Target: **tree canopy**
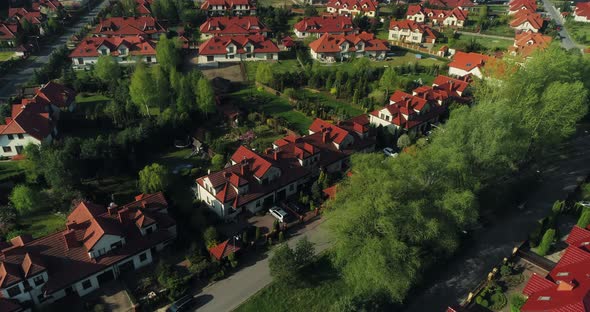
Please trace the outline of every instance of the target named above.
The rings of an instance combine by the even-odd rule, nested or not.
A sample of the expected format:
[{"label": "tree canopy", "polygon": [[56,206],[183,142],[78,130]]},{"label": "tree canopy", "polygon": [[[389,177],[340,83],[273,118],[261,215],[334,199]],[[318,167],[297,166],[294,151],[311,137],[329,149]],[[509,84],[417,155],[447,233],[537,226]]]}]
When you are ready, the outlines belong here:
[{"label": "tree canopy", "polygon": [[180,64],[182,60],[180,50],[182,46],[181,42],[176,37],[171,39],[167,38],[167,36],[163,34],[160,37],[156,47],[156,58],[161,67],[165,69],[168,72],[172,70],[177,68]]},{"label": "tree canopy", "polygon": [[99,79],[103,82],[115,81],[119,79],[121,75],[121,70],[119,65],[115,58],[109,55],[104,55],[99,57],[94,67],[94,73],[98,79]]},{"label": "tree canopy", "polygon": [[164,191],[168,185],[168,174],[167,169],[163,166],[159,164],[154,163],[145,167],[139,173],[139,182],[140,190],[144,193],[152,193],[160,191]]}]

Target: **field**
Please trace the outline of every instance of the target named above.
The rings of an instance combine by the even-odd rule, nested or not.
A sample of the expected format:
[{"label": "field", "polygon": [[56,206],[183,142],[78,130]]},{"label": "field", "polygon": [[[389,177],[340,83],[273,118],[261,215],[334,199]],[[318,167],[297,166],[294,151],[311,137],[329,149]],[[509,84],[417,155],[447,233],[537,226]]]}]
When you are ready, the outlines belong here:
[{"label": "field", "polygon": [[234,311],[235,312],[259,312],[270,311],[274,312],[285,311],[329,311],[336,301],[346,295],[348,290],[344,282],[339,276],[337,272],[332,266],[327,256],[323,256],[302,274],[304,277],[301,286],[285,285],[274,283],[262,290]]},{"label": "field", "polygon": [[[280,60],[276,62],[274,67],[274,71],[281,73],[293,71],[300,67],[299,62],[295,59],[288,59],[284,60]],[[245,62],[246,74],[249,81],[255,81],[256,71],[260,62]]]},{"label": "field", "polygon": [[28,216],[23,218],[19,222],[22,228],[23,233],[31,234],[35,238],[41,237],[52,233],[56,232],[65,228],[65,224],[66,216],[64,213],[54,213],[50,212],[50,213],[37,214],[32,216]]}]

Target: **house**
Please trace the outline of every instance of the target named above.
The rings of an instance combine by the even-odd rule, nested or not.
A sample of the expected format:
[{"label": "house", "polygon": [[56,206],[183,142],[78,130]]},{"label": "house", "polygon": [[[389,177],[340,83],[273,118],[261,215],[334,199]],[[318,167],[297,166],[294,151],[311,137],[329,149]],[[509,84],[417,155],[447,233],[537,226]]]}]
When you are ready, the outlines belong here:
[{"label": "house", "polygon": [[139,16],[144,16],[142,17],[148,16],[152,16],[151,6],[153,2],[153,0],[136,0],[136,14]]},{"label": "house", "polygon": [[228,14],[231,15],[256,15],[256,8],[253,1],[252,3],[250,0],[205,0],[201,6],[201,10],[207,11],[210,16],[220,16]]},{"label": "house", "polygon": [[132,37],[143,36],[141,37],[157,40],[163,34],[167,34],[167,29],[163,26],[153,17],[110,17],[112,18],[100,19],[95,28],[90,31],[93,37]]},{"label": "house", "polygon": [[241,248],[238,245],[234,240],[227,240],[223,242],[210,248],[209,247],[209,252],[217,261],[221,261],[223,259],[227,258],[230,254],[234,254],[240,251]]},{"label": "house", "polygon": [[34,2],[32,3],[32,7],[33,11],[38,11],[47,16],[53,17],[58,15],[59,11],[65,10],[64,9],[62,5],[59,1],[55,0],[39,0],[38,2]]},{"label": "house", "polygon": [[378,2],[373,0],[329,0],[327,4],[327,12],[333,14],[352,16],[363,15],[370,17],[376,17],[378,14]]},{"label": "house", "polygon": [[482,70],[483,67],[490,57],[486,55],[481,54],[472,52],[468,53],[457,51],[453,57],[452,61],[449,65],[449,75],[454,76],[463,77],[469,75],[473,75],[481,79],[483,77]]},{"label": "house", "polygon": [[0,47],[8,47],[10,48],[18,46],[20,41],[21,33],[21,28],[19,23],[6,23],[0,22]]},{"label": "house", "polygon": [[419,23],[424,23],[429,22],[434,25],[456,27],[462,27],[464,26],[468,16],[469,11],[458,8],[447,10],[427,8],[421,5],[410,5],[407,10],[406,15],[406,19]]},{"label": "house", "polygon": [[25,146],[29,144],[39,145],[43,142],[50,142],[57,133],[51,112],[50,107],[41,101],[29,100],[25,99],[19,104],[13,104],[11,116],[6,118],[5,125],[0,125],[0,146],[3,150],[0,150],[0,157],[11,157],[22,154]]},{"label": "house", "polygon": [[137,61],[140,60],[148,64],[156,63],[156,45],[154,41],[139,36],[137,37],[88,37],[78,44],[75,49],[71,52],[69,56],[72,60],[72,65],[74,69],[84,69],[89,67],[97,61],[100,56],[109,55],[115,57],[120,64],[133,64]]},{"label": "house", "polygon": [[294,26],[294,33],[299,38],[305,38],[313,35],[319,38],[322,35],[326,33],[333,35],[345,35],[358,33],[358,29],[353,24],[351,17],[338,15],[334,16],[323,16],[307,17],[298,22]]},{"label": "house", "polygon": [[588,311],[589,306],[590,281],[588,277],[590,274],[590,250],[588,247],[590,243],[590,229],[574,226],[566,240],[568,246],[558,262],[552,270],[545,276],[534,273],[531,277],[523,290],[523,294],[528,298],[525,303],[519,311],[526,312],[549,311]]},{"label": "house", "polygon": [[270,31],[256,16],[223,16],[219,17],[209,17],[200,27],[201,37],[203,40],[208,39],[214,36],[252,35],[262,35],[266,37]]},{"label": "house", "polygon": [[389,27],[389,40],[420,44],[423,43],[434,44],[439,36],[439,34],[426,25],[417,23],[411,20],[405,20],[399,21],[391,20]]},{"label": "house", "polygon": [[524,57],[528,57],[537,49],[541,50],[545,50],[549,46],[553,39],[549,36],[541,35],[543,34],[527,31],[515,35],[514,45],[508,48],[508,51],[513,55],[520,55]]},{"label": "house", "polygon": [[522,11],[532,13],[536,12],[537,8],[537,5],[536,0],[514,0],[509,3],[509,5],[508,14],[512,15]]},{"label": "house", "polygon": [[0,254],[0,297],[16,303],[38,306],[50,303],[69,295],[84,296],[96,290],[109,281],[115,279],[124,273],[152,264],[154,254],[172,242],[176,236],[176,226],[174,220],[168,216],[168,205],[162,193],[138,195],[133,202],[120,207],[112,202],[108,207],[84,201],[79,203],[68,216],[65,225],[66,229],[49,235],[34,239],[29,235],[18,236],[3,245]]},{"label": "house", "polygon": [[331,35],[326,33],[316,40],[309,44],[312,58],[320,61],[333,62],[337,60],[341,60],[360,57],[368,57],[382,60],[390,49],[388,41],[375,38],[373,34],[363,32],[359,34],[341,35]]},{"label": "house", "polygon": [[23,98],[29,100],[39,101],[51,106],[51,112],[68,111],[73,111],[75,106],[75,101],[76,95],[75,91],[65,86],[55,82],[51,81],[38,87],[32,88],[31,92],[23,92]]},{"label": "house", "polygon": [[510,26],[515,29],[521,31],[530,31],[535,33],[540,31],[544,24],[544,20],[540,14],[535,13],[531,13],[527,11],[520,11],[514,15],[514,19],[510,22]]},{"label": "house", "polygon": [[589,23],[590,21],[590,2],[580,2],[576,3],[575,8],[573,13],[574,19],[574,21],[581,22]]},{"label": "house", "polygon": [[234,218],[241,213],[256,213],[292,196],[298,194],[302,187],[312,181],[323,170],[330,172],[340,172],[348,166],[349,157],[353,152],[373,151],[376,140],[369,136],[369,125],[368,118],[362,115],[336,125],[319,119],[314,120],[309,129],[309,134],[305,136],[290,135],[275,141],[272,147],[261,153],[241,145],[231,157],[231,164],[222,170],[196,179],[196,198],[202,201],[221,218],[228,219]]},{"label": "house", "polygon": [[278,60],[279,49],[275,43],[269,39],[261,35],[241,35],[237,36],[215,36],[209,39],[200,45],[199,50],[198,62],[201,64],[216,62],[230,62],[249,61],[272,60]]},{"label": "house", "polygon": [[369,114],[369,120],[371,125],[386,128],[395,135],[400,135],[405,132],[414,133],[424,132],[430,128],[431,124],[437,123],[440,119],[448,111],[448,105],[452,102],[465,103],[469,102],[468,91],[469,84],[466,80],[462,80],[449,77],[442,75],[438,75],[434,81],[432,86],[422,86],[413,90],[411,94],[400,91],[395,91],[389,99],[389,105],[374,111]]},{"label": "house", "polygon": [[430,7],[448,9],[452,9],[457,8],[461,10],[466,10],[471,11],[475,9],[476,7],[475,3],[469,0],[427,0],[423,2],[428,5]]}]

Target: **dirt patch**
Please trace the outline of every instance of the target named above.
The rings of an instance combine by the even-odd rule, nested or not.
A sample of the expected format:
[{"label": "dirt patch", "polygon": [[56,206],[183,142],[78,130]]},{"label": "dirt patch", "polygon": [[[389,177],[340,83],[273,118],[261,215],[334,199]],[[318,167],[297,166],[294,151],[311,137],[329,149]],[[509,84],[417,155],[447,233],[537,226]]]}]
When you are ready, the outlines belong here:
[{"label": "dirt patch", "polygon": [[242,72],[242,67],[238,64],[234,65],[223,65],[219,68],[206,68],[208,69],[202,68],[202,72],[207,79],[212,79],[216,77],[220,77],[229,80],[233,82],[245,82],[245,73]]}]

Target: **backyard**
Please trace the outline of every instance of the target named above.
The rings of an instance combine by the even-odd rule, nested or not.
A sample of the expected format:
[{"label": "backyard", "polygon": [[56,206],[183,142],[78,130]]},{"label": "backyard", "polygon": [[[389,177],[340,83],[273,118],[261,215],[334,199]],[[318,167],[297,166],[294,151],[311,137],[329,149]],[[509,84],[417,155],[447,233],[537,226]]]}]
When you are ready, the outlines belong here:
[{"label": "backyard", "polygon": [[19,222],[21,228],[21,232],[24,233],[31,234],[34,238],[38,238],[61,230],[65,228],[66,214],[64,213],[45,212],[29,216],[22,217]]},{"label": "backyard", "polygon": [[505,38],[507,39],[490,38],[486,38],[464,33],[456,35],[456,38],[449,39],[449,43],[442,43],[436,44],[434,50],[437,50],[444,45],[447,45],[453,48],[465,51],[469,45],[475,48],[477,47],[477,52],[492,52],[502,50],[506,50],[508,47],[513,45],[513,39]]}]

